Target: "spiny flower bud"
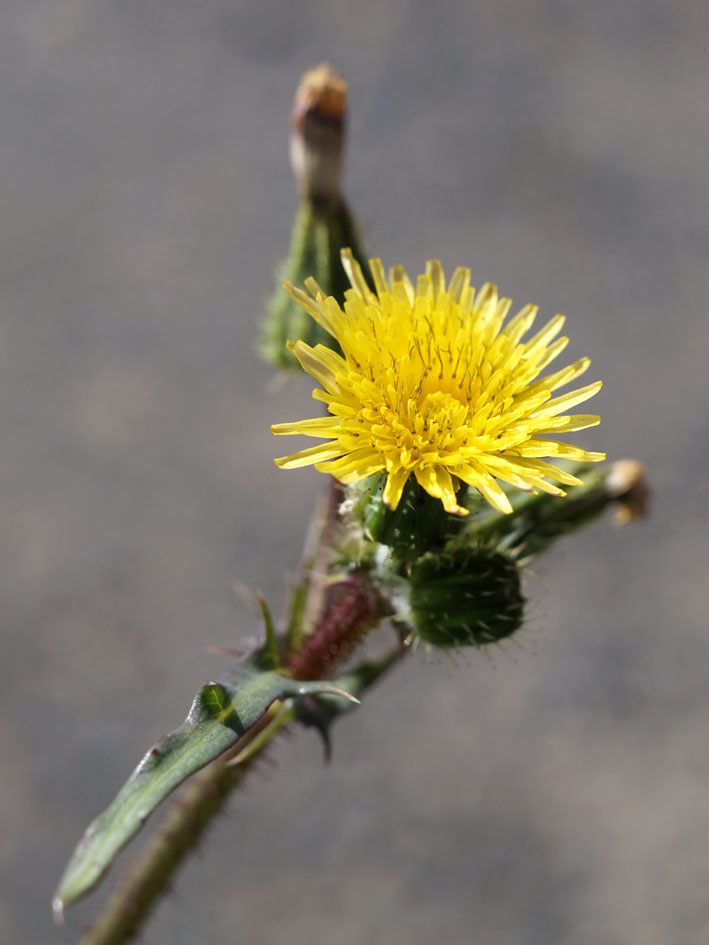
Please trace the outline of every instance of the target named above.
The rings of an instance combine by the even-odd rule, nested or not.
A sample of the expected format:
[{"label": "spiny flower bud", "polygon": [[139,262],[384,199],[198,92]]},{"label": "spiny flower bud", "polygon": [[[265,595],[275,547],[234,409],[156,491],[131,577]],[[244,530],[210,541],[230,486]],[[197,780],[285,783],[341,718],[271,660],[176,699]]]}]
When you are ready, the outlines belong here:
[{"label": "spiny flower bud", "polygon": [[409,600],[414,637],[434,646],[447,649],[495,643],[513,634],[522,624],[524,599],[521,592],[519,571],[514,561],[504,554],[482,548],[469,548],[461,545],[439,554],[430,553],[418,560],[411,569]]}]

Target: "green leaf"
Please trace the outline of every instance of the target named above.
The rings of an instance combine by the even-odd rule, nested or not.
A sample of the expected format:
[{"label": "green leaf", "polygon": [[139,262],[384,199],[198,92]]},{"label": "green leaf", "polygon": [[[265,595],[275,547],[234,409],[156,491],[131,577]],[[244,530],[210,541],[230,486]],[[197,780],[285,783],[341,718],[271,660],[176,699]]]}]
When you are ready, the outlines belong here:
[{"label": "green leaf", "polygon": [[184,722],[179,728],[160,739],[146,754],[109,807],[90,824],[79,843],[59,883],[53,902],[54,915],[61,920],[64,908],[87,893],[102,879],[118,853],[138,831],[161,801],[190,776],[231,747],[261,719],[273,703],[303,696],[327,693],[352,701],[358,701],[333,682],[294,680],[274,671],[259,670],[257,658],[239,664],[226,680],[209,683],[200,689]]}]

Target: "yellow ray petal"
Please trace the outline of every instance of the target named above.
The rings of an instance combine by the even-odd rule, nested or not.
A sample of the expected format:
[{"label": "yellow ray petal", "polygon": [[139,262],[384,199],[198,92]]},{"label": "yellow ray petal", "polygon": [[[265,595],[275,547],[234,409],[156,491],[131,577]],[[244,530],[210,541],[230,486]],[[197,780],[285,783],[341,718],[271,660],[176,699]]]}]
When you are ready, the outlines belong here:
[{"label": "yellow ray petal", "polygon": [[[337,382],[337,371],[332,357],[337,357],[334,353],[320,345],[313,348],[299,340],[293,348],[294,353],[304,370],[316,379],[328,391],[334,394],[339,393],[339,386]],[[327,355],[322,354],[327,351]]]},{"label": "yellow ray petal", "polygon": [[332,438],[341,424],[340,417],[323,417],[275,424],[271,425],[271,432],[277,435],[302,435],[318,437]]},{"label": "yellow ray petal", "polygon": [[491,504],[502,513],[508,514],[512,512],[513,508],[506,494],[491,476],[487,479],[482,481],[477,487],[486,499]]},{"label": "yellow ray petal", "polygon": [[399,503],[405,484],[409,477],[409,471],[403,468],[400,468],[395,471],[389,473],[386,483],[383,495],[383,501],[390,509],[396,509]]},{"label": "yellow ray petal", "polygon": [[314,464],[328,459],[332,459],[342,455],[342,448],[336,443],[327,443],[325,444],[320,444],[274,460],[275,464],[280,468],[285,469],[292,469]]},{"label": "yellow ray petal", "polygon": [[384,470],[384,463],[380,453],[367,447],[365,447],[348,453],[330,462],[316,465],[318,469],[329,473],[342,482],[353,482]]},{"label": "yellow ray petal", "polygon": [[535,411],[531,416],[534,417],[552,417],[589,399],[601,389],[602,385],[602,381],[598,381],[594,383],[560,396],[549,401]]},{"label": "yellow ray petal", "polygon": [[[555,417],[547,418],[545,424],[547,430],[557,433],[563,432],[563,433],[579,431],[599,424],[601,419],[598,415],[584,415],[578,414],[578,415]],[[541,430],[538,432],[546,432]]]},{"label": "yellow ray petal", "polygon": [[427,493],[435,498],[440,499],[446,511],[461,516],[468,514],[468,510],[458,505],[456,498],[456,493],[451,475],[445,467],[437,466],[426,466],[415,469],[415,476],[418,482]]},{"label": "yellow ray petal", "polygon": [[527,344],[527,352],[531,353],[538,349],[547,347],[550,341],[557,336],[566,321],[564,315],[556,315],[535,335],[531,338]]},{"label": "yellow ray petal", "polygon": [[353,287],[365,301],[375,300],[365,278],[360,265],[354,257],[351,249],[347,248],[341,251],[341,261],[350,282]]}]

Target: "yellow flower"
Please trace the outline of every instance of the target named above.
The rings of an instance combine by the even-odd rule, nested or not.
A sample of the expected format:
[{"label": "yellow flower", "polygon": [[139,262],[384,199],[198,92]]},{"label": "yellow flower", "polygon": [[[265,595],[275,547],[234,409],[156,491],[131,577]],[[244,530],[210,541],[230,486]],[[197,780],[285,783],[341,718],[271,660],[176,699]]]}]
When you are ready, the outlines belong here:
[{"label": "yellow flower", "polygon": [[300,434],[328,441],[275,460],[281,469],[312,465],[346,484],[385,471],[384,502],[394,510],[411,475],[430,496],[440,499],[448,513],[468,514],[456,501],[456,479],[478,489],[489,503],[504,513],[513,509],[497,479],[527,492],[539,490],[562,497],[565,493],[549,481],[576,486],[581,480],[542,459],[546,456],[598,462],[606,457],[548,437],[599,424],[598,415],[568,415],[566,411],[594,395],[601,387],[600,381],[554,398],[552,393],[584,373],[591,362],[587,357],[544,377],[538,376],[569,342],[558,336],[565,318],[558,314],[527,342],[522,341],[535,319],[537,307],[528,305],[502,327],[512,302],[498,298],[496,287],[486,283],[478,293],[469,285],[470,270],[458,267],[447,287],[440,262],[429,262],[415,289],[402,267],[392,268],[388,285],[380,259],[369,263],[376,292],[372,292],[349,249],[341,255],[351,284],[343,308],[311,279],[305,283],[313,298],[289,284],[284,288],[340,345],[342,355],[322,345],[312,347],[298,340],[292,348],[302,367],[322,385],[312,396],[326,404],[330,416],[273,425],[274,434]]}]

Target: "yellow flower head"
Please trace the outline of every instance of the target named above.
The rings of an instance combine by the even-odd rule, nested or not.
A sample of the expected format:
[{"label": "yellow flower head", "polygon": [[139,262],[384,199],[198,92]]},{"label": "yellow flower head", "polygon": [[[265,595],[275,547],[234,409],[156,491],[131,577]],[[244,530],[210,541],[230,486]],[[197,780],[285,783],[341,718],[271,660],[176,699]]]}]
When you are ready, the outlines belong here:
[{"label": "yellow flower head", "polygon": [[274,461],[281,469],[312,465],[346,484],[385,471],[384,502],[395,509],[411,474],[428,494],[441,500],[448,513],[468,514],[456,501],[456,479],[476,488],[498,511],[511,512],[511,503],[497,480],[526,491],[539,490],[562,497],[565,493],[549,481],[576,486],[580,480],[543,459],[547,456],[598,462],[606,457],[548,437],[599,424],[598,415],[569,415],[565,412],[594,395],[602,386],[600,381],[554,398],[552,392],[578,378],[591,364],[587,357],[544,377],[538,375],[564,350],[569,338],[558,336],[565,318],[558,314],[528,341],[522,341],[534,322],[538,308],[528,305],[504,325],[511,301],[498,298],[496,286],[485,284],[477,294],[470,284],[470,269],[458,268],[447,286],[440,262],[429,262],[415,289],[402,267],[391,268],[389,285],[380,259],[369,262],[376,291],[372,292],[349,249],[341,256],[351,284],[343,308],[311,279],[305,283],[313,298],[289,284],[285,289],[340,345],[342,356],[327,347],[296,342],[292,349],[305,370],[322,385],[312,396],[326,404],[330,416],[273,425],[274,434],[303,434],[328,441]]}]

